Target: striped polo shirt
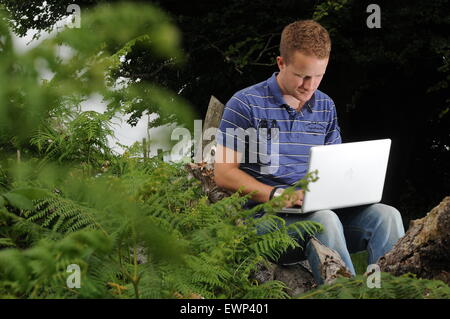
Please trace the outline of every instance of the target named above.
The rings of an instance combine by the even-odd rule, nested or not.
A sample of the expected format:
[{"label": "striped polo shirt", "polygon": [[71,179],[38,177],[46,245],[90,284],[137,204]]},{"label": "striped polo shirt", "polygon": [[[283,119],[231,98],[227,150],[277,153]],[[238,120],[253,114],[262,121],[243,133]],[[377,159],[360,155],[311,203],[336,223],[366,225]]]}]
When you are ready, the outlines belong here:
[{"label": "striped polo shirt", "polygon": [[241,161],[239,168],[266,185],[287,188],[302,179],[307,174],[310,147],[317,145],[342,143],[335,105],[331,98],[323,92],[316,90],[311,99],[305,103],[304,107],[298,112],[287,104],[278,85],[276,77],[279,72],[275,72],[269,79],[239,91],[233,95],[226,104],[217,135],[217,143],[244,154]]}]

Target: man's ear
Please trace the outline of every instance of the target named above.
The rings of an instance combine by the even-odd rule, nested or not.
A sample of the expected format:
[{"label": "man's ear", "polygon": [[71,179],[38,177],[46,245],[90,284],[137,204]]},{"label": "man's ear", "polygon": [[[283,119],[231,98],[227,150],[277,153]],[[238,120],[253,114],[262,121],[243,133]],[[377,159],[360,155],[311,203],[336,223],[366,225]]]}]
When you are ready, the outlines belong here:
[{"label": "man's ear", "polygon": [[284,57],[278,56],[277,56],[276,60],[280,71],[286,67],[286,64],[283,58]]}]

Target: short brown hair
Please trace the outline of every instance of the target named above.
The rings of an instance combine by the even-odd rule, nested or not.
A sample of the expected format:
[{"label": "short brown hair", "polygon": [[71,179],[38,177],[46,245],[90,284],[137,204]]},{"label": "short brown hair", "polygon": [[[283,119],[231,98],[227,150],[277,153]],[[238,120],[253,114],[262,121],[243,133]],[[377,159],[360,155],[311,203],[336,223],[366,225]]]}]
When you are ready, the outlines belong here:
[{"label": "short brown hair", "polygon": [[305,54],[309,55],[313,55],[320,59],[329,57],[331,49],[331,40],[328,31],[318,23],[312,20],[302,20],[291,23],[284,28],[281,35],[280,48],[280,54],[287,63],[289,59],[294,51],[300,51]]}]

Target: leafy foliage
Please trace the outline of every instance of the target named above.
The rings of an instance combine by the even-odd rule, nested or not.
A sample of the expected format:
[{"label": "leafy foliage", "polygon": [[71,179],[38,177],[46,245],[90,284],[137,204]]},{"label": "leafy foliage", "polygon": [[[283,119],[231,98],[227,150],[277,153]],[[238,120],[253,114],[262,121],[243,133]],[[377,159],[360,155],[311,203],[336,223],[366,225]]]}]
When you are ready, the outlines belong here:
[{"label": "leafy foliage", "polygon": [[59,125],[55,126],[46,125],[42,126],[37,134],[30,139],[31,144],[35,145],[45,160],[50,160],[64,162],[81,162],[86,159],[86,164],[97,168],[102,166],[106,161],[111,159],[112,153],[109,147],[107,138],[113,134],[109,120],[109,116],[92,111],[85,111],[75,115],[64,123],[60,117]]},{"label": "leafy foliage", "polygon": [[446,299],[450,298],[450,287],[443,282],[438,280],[432,280],[418,279],[412,274],[406,274],[398,277],[385,273],[381,273],[381,288],[368,288],[366,281],[368,278],[362,275],[358,275],[352,279],[338,278],[335,283],[329,285],[325,285],[298,296],[301,299],[308,299],[312,298],[317,299],[437,299]]},{"label": "leafy foliage", "polygon": [[[87,260],[92,253],[96,252],[101,254],[110,251],[110,240],[99,232],[95,231],[80,231],[64,238],[57,242],[45,240],[42,240],[33,247],[22,252],[15,249],[7,249],[0,251],[0,263],[1,275],[0,292],[3,297],[61,297],[67,295],[65,283],[67,275],[66,269],[68,265],[76,263],[83,269],[87,269]],[[88,280],[86,283],[86,289],[92,289],[91,285]]]},{"label": "leafy foliage", "polygon": [[[197,180],[189,179],[182,165],[169,164],[153,158],[141,163],[138,159],[122,159],[128,161],[128,166],[119,177],[107,171],[100,176],[75,176],[70,170],[51,188],[58,189],[57,193],[43,190],[35,198],[31,208],[19,202],[13,208],[9,203],[4,208],[9,219],[5,217],[6,228],[23,227],[37,227],[42,231],[52,232],[52,236],[45,235],[29,243],[31,247],[22,251],[15,249],[5,250],[5,256],[0,267],[4,274],[0,287],[4,295],[8,290],[8,296],[47,297],[94,297],[100,294],[122,297],[163,297],[188,296],[194,293],[208,298],[279,298],[287,296],[281,283],[267,283],[260,286],[251,278],[258,264],[266,258],[275,259],[290,246],[297,247],[298,243],[288,234],[293,225],[285,228],[283,220],[271,214],[259,219],[252,218],[253,211],[242,210],[244,198],[234,195],[214,204],[209,204]],[[65,267],[76,262],[85,270],[82,282],[86,281],[88,288],[75,291],[64,289]],[[42,251],[46,258],[38,261],[53,270],[45,276],[39,272],[30,272],[35,261],[27,256],[35,256],[35,251]],[[77,234],[95,234],[90,247],[80,247],[79,251],[73,252],[72,238],[79,238]],[[256,228],[261,222],[274,229],[271,233],[257,235]],[[37,284],[24,282],[28,276],[37,277],[48,285],[45,289]],[[310,231],[319,228],[315,223],[298,223],[297,227]],[[13,238],[4,237],[3,243],[12,246],[21,241]],[[44,185],[39,179],[30,177],[29,184]],[[110,243],[107,250],[104,246],[96,247],[97,240]],[[14,277],[14,271],[21,272],[24,276]],[[11,295],[12,281],[18,281]]]}]

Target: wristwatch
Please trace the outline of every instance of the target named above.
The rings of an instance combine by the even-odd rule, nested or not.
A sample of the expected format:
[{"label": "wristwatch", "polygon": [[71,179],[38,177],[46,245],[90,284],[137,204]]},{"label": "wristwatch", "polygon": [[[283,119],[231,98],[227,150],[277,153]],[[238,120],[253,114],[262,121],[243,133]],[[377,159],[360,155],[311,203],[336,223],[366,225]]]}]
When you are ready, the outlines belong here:
[{"label": "wristwatch", "polygon": [[275,187],[276,188],[273,188],[269,196],[269,200],[270,200],[275,197],[281,196],[284,191],[284,189],[283,188],[279,188]]}]

